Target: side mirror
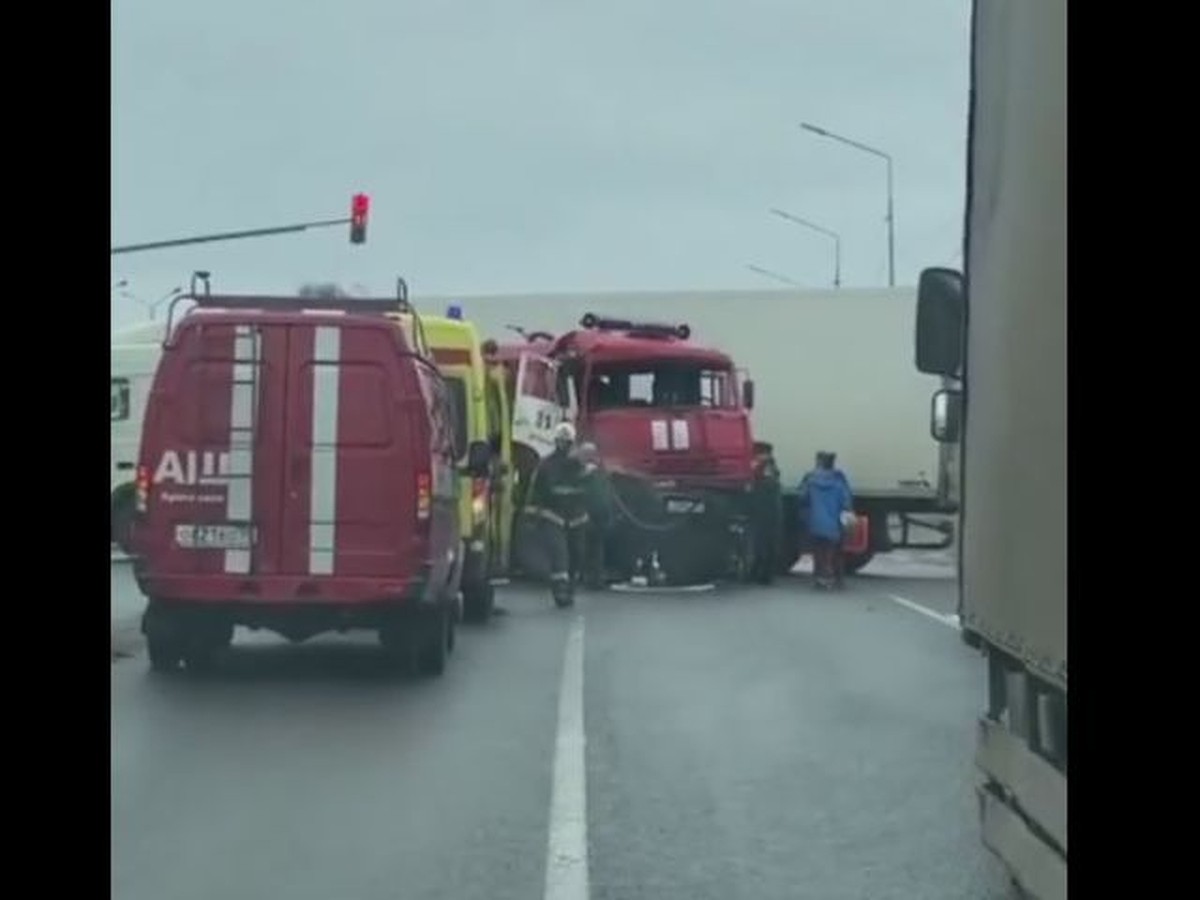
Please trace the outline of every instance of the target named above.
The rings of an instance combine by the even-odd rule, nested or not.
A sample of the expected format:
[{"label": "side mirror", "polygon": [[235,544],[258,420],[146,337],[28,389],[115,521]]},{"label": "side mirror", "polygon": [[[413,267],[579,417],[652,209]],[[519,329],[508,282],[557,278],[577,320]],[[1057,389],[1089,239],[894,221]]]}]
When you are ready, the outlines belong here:
[{"label": "side mirror", "polygon": [[960,271],[944,268],[928,268],[921,272],[918,288],[915,344],[916,366],[919,372],[946,377],[959,377],[961,373],[966,302],[963,275]]},{"label": "side mirror", "polygon": [[753,380],[747,380],[743,383],[742,390],[742,402],[744,407],[748,410],[753,410],[755,403],[755,384]]},{"label": "side mirror", "polygon": [[931,434],[934,440],[940,443],[957,443],[961,437],[962,417],[962,392],[955,389],[943,389],[933,394],[931,413]]},{"label": "side mirror", "polygon": [[471,442],[468,448],[466,464],[467,473],[476,477],[483,477],[488,474],[493,452],[487,442],[481,441]]}]

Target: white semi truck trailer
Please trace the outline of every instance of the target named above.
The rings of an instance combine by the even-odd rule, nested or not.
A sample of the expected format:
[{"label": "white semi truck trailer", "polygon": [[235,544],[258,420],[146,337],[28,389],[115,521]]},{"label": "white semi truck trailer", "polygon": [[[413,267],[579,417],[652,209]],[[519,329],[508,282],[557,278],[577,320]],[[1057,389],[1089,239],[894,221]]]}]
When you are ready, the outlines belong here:
[{"label": "white semi truck trailer", "polygon": [[964,275],[943,268],[924,271],[919,289],[916,361],[920,371],[959,382],[935,395],[933,431],[947,444],[962,443],[959,618],[964,639],[985,656],[989,697],[978,723],[977,764],[983,841],[1008,867],[1017,886],[1037,900],[1062,900],[1067,891],[1067,453],[1066,449],[1067,179],[1066,0],[976,0],[973,9],[972,85]]}]

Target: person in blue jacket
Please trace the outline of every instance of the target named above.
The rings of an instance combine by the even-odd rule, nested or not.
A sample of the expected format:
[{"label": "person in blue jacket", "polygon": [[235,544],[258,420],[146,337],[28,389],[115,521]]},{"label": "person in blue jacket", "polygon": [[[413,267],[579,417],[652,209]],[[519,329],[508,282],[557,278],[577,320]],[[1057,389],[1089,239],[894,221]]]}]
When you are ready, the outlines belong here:
[{"label": "person in blue jacket", "polygon": [[812,546],[815,585],[822,589],[841,586],[843,581],[841,553],[843,538],[842,515],[853,510],[853,498],[849,482],[844,473],[835,467],[836,456],[833,452],[823,451],[817,454],[816,467],[804,476],[799,487],[802,513]]}]

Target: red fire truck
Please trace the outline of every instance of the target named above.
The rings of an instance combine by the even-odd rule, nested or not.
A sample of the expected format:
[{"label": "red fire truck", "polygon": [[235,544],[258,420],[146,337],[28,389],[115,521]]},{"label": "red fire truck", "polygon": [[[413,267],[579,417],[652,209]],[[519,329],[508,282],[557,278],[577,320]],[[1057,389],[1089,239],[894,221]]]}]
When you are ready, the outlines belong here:
[{"label": "red fire truck", "polygon": [[621,575],[656,574],[670,584],[722,578],[747,579],[755,569],[756,548],[779,535],[767,534],[751,513],[755,494],[754,444],[749,417],[755,386],[724,352],[690,342],[690,327],[604,317],[587,312],[577,328],[555,338],[547,333],[523,334],[524,342],[487,345],[491,359],[508,370],[514,413],[513,428],[519,483],[526,484],[530,470],[552,447],[551,431],[563,419],[574,422],[581,440],[595,443],[612,477],[614,503],[621,521],[623,539],[610,548],[609,563]]}]

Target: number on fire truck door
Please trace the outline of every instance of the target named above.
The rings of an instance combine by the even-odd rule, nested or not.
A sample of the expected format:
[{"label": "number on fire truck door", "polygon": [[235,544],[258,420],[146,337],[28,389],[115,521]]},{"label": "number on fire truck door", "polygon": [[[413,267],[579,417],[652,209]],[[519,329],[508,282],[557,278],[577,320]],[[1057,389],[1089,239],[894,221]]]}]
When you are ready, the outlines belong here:
[{"label": "number on fire truck door", "polygon": [[532,447],[541,457],[546,455],[553,449],[553,428],[564,419],[564,411],[557,399],[557,364],[548,358],[530,353],[522,354],[518,367],[517,386],[513,414],[513,441]]}]

